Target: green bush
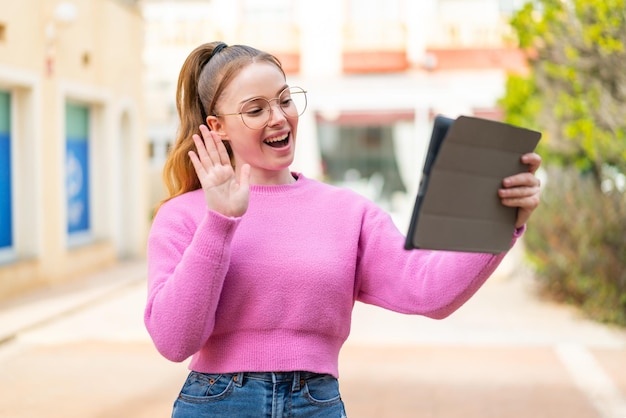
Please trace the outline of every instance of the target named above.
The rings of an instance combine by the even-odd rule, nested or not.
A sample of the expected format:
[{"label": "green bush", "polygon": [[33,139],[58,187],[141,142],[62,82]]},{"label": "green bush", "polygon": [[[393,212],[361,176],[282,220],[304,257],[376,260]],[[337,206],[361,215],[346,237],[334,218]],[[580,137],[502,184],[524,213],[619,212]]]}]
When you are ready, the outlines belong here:
[{"label": "green bush", "polygon": [[543,192],[543,201],[531,220],[527,238],[528,256],[535,266],[538,279],[545,292],[558,299],[575,304],[594,319],[626,326],[626,205],[623,180],[626,175],[626,19],[626,0],[614,0],[603,2],[583,0],[536,0],[528,2],[512,16],[510,22],[520,48],[526,52],[530,69],[529,74],[508,77],[505,96],[500,102],[508,122],[542,131],[543,135],[538,151],[543,157],[543,166],[549,168],[548,181]]},{"label": "green bush", "polygon": [[552,298],[579,306],[591,319],[626,326],[626,194],[613,187],[608,191],[601,191],[592,176],[583,174],[575,168],[552,167],[547,170],[547,181],[543,189],[541,203],[531,219],[528,232],[525,236],[527,256],[534,267],[541,289]]}]

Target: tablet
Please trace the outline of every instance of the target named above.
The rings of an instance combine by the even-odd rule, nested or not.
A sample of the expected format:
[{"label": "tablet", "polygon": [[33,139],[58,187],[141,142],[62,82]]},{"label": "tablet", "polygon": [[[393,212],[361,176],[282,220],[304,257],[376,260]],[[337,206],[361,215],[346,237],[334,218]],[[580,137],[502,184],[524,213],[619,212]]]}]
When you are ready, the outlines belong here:
[{"label": "tablet", "polygon": [[438,114],[435,120],[405,243],[405,249],[425,249],[493,253],[507,251],[511,245],[518,210],[502,205],[498,194],[503,178],[528,170],[527,166],[521,163],[521,155],[533,151],[542,136],[539,132],[491,120],[465,116],[453,119]]}]

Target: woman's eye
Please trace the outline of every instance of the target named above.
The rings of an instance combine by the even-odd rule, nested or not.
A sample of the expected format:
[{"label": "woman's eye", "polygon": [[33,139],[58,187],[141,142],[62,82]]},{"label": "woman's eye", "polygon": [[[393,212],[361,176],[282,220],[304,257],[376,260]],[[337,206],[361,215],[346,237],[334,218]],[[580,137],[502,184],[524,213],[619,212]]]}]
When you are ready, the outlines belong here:
[{"label": "woman's eye", "polygon": [[289,107],[291,105],[292,101],[292,99],[290,98],[286,98],[281,101],[281,106],[285,107]]},{"label": "woman's eye", "polygon": [[263,113],[264,111],[264,109],[259,107],[258,108],[246,109],[243,113],[247,116],[257,116]]}]

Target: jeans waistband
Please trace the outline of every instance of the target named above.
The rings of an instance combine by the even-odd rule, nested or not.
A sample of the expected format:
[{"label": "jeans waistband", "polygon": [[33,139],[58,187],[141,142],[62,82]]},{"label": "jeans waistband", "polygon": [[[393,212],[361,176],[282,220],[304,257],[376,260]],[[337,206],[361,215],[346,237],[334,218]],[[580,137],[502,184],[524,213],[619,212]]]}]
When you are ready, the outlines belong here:
[{"label": "jeans waistband", "polygon": [[246,379],[257,380],[274,383],[282,383],[291,382],[293,390],[298,391],[304,384],[307,380],[321,375],[317,373],[302,371],[295,371],[291,372],[244,372],[236,373],[237,378],[234,380],[241,386]]}]

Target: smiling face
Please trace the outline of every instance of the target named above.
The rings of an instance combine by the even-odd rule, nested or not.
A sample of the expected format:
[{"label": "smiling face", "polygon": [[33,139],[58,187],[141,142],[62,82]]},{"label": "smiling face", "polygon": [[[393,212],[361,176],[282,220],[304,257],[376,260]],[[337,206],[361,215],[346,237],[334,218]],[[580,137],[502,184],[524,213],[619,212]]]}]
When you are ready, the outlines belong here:
[{"label": "smiling face", "polygon": [[[222,139],[229,141],[237,168],[246,163],[251,166],[251,176],[250,180],[252,184],[285,184],[293,181],[289,168],[294,159],[295,143],[298,121],[298,117],[288,117],[280,109],[280,103],[275,99],[287,86],[283,73],[275,65],[265,62],[255,62],[243,68],[224,90],[215,107],[215,113],[222,116],[208,116],[207,122],[212,130],[221,135]],[[261,129],[250,129],[243,121],[240,115],[231,115],[241,111],[243,104],[255,98],[262,98],[270,101],[272,111],[267,125]]]}]

